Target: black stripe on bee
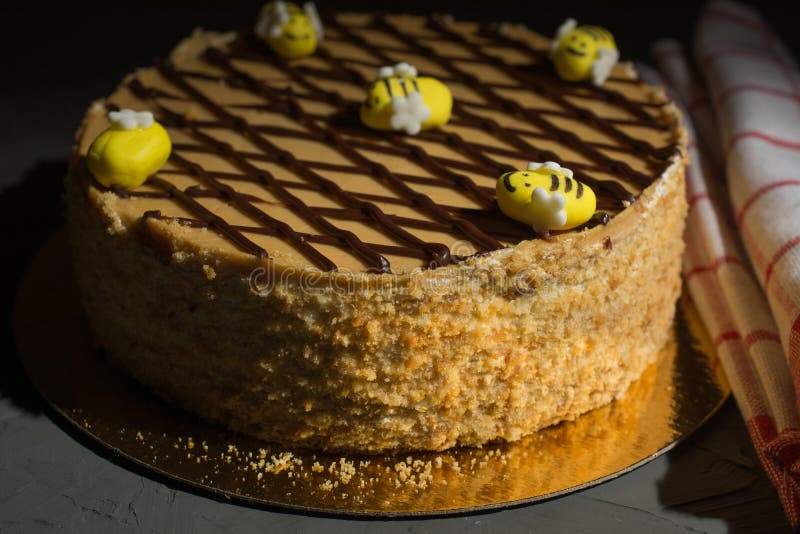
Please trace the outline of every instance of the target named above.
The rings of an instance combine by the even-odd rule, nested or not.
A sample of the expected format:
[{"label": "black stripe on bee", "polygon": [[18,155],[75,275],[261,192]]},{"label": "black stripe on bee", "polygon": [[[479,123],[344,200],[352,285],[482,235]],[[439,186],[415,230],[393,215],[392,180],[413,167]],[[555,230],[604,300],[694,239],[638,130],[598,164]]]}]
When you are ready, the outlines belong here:
[{"label": "black stripe on bee", "polygon": [[391,99],[393,97],[393,93],[392,91],[390,82],[388,78],[383,78],[383,82],[386,88],[388,94]]},{"label": "black stripe on bee", "polygon": [[404,78],[398,78],[399,83],[403,91],[405,97],[407,97],[409,93],[407,85],[407,79],[403,77]]},{"label": "black stripe on bee", "polygon": [[559,178],[556,174],[551,174],[551,186],[550,190],[553,191],[559,190],[558,189],[560,185]]},{"label": "black stripe on bee", "polygon": [[419,92],[419,88],[418,86],[417,79],[415,78],[411,78],[411,82],[416,92]]},{"label": "black stripe on bee", "polygon": [[567,193],[571,191],[572,189],[572,181],[570,178],[566,177],[565,178],[565,183],[564,192]]},{"label": "black stripe on bee", "polygon": [[576,180],[577,189],[576,190],[576,199],[580,199],[583,195],[584,191],[584,187],[582,183],[581,182]]}]

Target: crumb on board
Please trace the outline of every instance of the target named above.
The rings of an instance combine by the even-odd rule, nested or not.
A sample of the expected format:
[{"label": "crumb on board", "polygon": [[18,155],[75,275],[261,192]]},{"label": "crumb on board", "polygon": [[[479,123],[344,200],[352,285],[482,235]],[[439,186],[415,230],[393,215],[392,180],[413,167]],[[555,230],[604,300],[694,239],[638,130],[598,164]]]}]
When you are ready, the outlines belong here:
[{"label": "crumb on board", "polygon": [[[255,484],[263,488],[282,484],[274,477],[283,477],[285,488],[304,487],[309,496],[321,490],[327,499],[344,500],[354,503],[364,502],[383,487],[390,487],[397,491],[423,492],[434,485],[449,486],[453,477],[472,476],[478,470],[493,464],[507,465],[513,451],[504,452],[498,448],[473,450],[463,453],[444,452],[434,456],[429,454],[415,458],[415,455],[372,457],[319,457],[315,454],[303,454],[266,447],[248,449],[234,443],[215,444],[206,440],[184,435],[165,442],[185,454],[185,460],[198,464],[209,464],[208,473],[199,477],[204,484],[213,484],[211,473],[218,482],[225,479],[227,473],[236,473],[235,480]],[[159,441],[159,436],[148,433],[147,441],[141,432],[135,432],[135,440],[142,442]],[[159,458],[151,445],[153,462]],[[167,438],[166,432],[160,437]]]}]

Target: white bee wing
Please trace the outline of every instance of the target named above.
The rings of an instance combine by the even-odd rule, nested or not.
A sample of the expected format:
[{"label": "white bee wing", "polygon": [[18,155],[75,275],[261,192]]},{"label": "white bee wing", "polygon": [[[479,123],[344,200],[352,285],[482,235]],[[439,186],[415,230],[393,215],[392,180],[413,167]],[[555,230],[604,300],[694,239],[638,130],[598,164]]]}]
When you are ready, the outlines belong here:
[{"label": "white bee wing", "polygon": [[305,2],[303,5],[304,10],[310,21],[315,31],[318,42],[324,39],[324,28],[320,17],[314,2]]},{"label": "white bee wing", "polygon": [[154,118],[152,112],[148,111],[144,111],[135,113],[135,119],[139,127],[144,128],[148,128],[152,126],[154,122]]},{"label": "white bee wing", "polygon": [[527,166],[527,170],[535,170],[539,169],[543,164],[542,163],[534,162],[528,162]]},{"label": "white bee wing", "polygon": [[561,170],[561,166],[557,163],[552,161],[546,161],[543,165],[543,167],[550,170],[559,171]]},{"label": "white bee wing", "polygon": [[428,119],[431,113],[431,109],[423,103],[424,101],[421,93],[417,91],[409,93],[408,99],[411,112],[415,118],[417,120],[421,123]]},{"label": "white bee wing", "polygon": [[276,0],[273,5],[273,9],[275,16],[278,20],[280,24],[284,24],[289,21],[289,15],[287,7],[286,2],[281,0]]},{"label": "white bee wing", "polygon": [[558,192],[555,192],[550,195],[549,204],[550,208],[555,212],[564,208],[566,204],[566,199],[562,193]]},{"label": "white bee wing", "polygon": [[399,96],[393,96],[391,101],[393,110],[399,113],[406,112],[410,106],[409,102],[407,97],[398,95]]},{"label": "white bee wing", "polygon": [[600,47],[598,51],[598,56],[592,65],[592,81],[594,85],[600,86],[606,81],[610,74],[613,67],[617,62],[619,58],[619,50],[607,47]]},{"label": "white bee wing", "polygon": [[272,38],[276,39],[280,37],[282,33],[282,27],[289,19],[288,11],[286,7],[286,3],[282,1],[275,1],[277,2],[265,5],[260,12],[258,20],[255,27],[255,33],[264,39]]},{"label": "white bee wing", "polygon": [[115,126],[124,130],[130,130],[136,128],[138,125],[137,114],[134,110],[126,108],[118,111],[112,111],[108,113],[108,120]]},{"label": "white bee wing", "polygon": [[537,215],[534,219],[530,221],[532,227],[537,234],[544,236],[549,235],[550,223],[550,215],[549,211],[545,211],[544,217],[539,216],[541,215],[540,206],[549,207],[550,196],[544,188],[540,187],[536,187],[532,192],[529,205],[531,208],[530,215]]},{"label": "white bee wing", "polygon": [[255,27],[255,34],[263,38],[266,38],[269,32],[268,26],[269,26],[270,17],[267,11],[269,6],[264,6],[260,12],[258,20]]},{"label": "white bee wing", "polygon": [[549,200],[549,195],[545,189],[541,187],[537,187],[532,191],[531,198],[531,203],[547,203]]},{"label": "white bee wing", "polygon": [[407,97],[399,96],[393,97],[392,102],[392,107],[393,113],[390,119],[390,126],[395,130],[403,130],[410,135],[416,135],[421,129],[421,124],[430,117],[431,109],[423,103],[422,95],[418,92],[412,92]]},{"label": "white bee wing", "polygon": [[410,121],[406,123],[404,130],[405,129],[406,134],[410,135],[414,135],[418,134],[421,130],[421,122],[414,122]]},{"label": "white bee wing", "polygon": [[276,39],[280,38],[282,34],[283,30],[282,31],[282,26],[278,24],[276,24],[268,27],[268,34],[271,38]]},{"label": "white bee wing", "polygon": [[567,18],[561,25],[557,30],[555,36],[551,42],[550,51],[551,55],[554,53],[560,42],[562,38],[577,27],[577,21],[573,18]]},{"label": "white bee wing", "polygon": [[567,221],[567,217],[566,210],[562,209],[554,213],[553,214],[550,223],[550,229],[558,229],[564,226]]},{"label": "white bee wing", "polygon": [[116,111],[110,111],[108,114],[108,119],[112,122],[116,122],[128,116],[132,116],[133,110],[126,108]]},{"label": "white bee wing", "polygon": [[412,77],[417,77],[418,73],[417,69],[412,65],[405,62],[401,62],[395,65],[395,69],[396,73],[400,75],[404,75]]},{"label": "white bee wing", "polygon": [[569,178],[573,178],[573,171],[558,164],[557,162],[547,161],[543,163],[532,162],[528,162],[527,170],[536,170],[543,167],[547,169],[559,172]]},{"label": "white bee wing", "polygon": [[384,66],[379,69],[378,74],[378,79],[383,79],[392,77],[395,73],[395,68],[392,66]]},{"label": "white bee wing", "polygon": [[393,130],[407,129],[408,119],[410,115],[409,110],[409,104],[407,98],[403,96],[394,96],[392,99],[392,115],[390,118],[390,125]]},{"label": "white bee wing", "polygon": [[551,194],[541,187],[537,187],[532,191],[530,204],[533,209],[529,212],[537,218],[531,222],[533,229],[541,235],[547,235],[551,229],[556,229],[566,225],[566,212],[564,208],[566,203],[566,198],[559,192],[555,192]]}]

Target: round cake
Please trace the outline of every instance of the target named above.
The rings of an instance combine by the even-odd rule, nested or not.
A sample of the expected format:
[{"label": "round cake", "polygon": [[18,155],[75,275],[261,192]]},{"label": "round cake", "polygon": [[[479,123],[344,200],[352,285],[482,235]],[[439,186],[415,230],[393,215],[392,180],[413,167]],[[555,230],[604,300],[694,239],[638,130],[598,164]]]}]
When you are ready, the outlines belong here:
[{"label": "round cake", "polygon": [[[550,39],[517,25],[463,22],[447,17],[339,14],[324,19],[325,35],[313,53],[297,59],[282,58],[257,34],[196,32],[162,61],[129,75],[112,95],[91,105],[80,130],[66,184],[66,203],[77,276],[93,337],[109,359],[164,399],[228,428],[288,446],[322,450],[369,452],[442,449],[518,438],[611,402],[645,371],[669,336],[678,295],[686,202],[684,190],[685,134],[663,90],[643,84],[629,64],[617,64],[603,85],[560,80],[549,58]],[[499,176],[525,167],[528,161],[557,161],[597,195],[597,212],[577,229],[541,233],[502,214],[494,195]],[[452,115],[446,124],[413,134],[365,127],[358,112],[378,68],[408,62],[452,91]],[[168,133],[173,147],[167,163],[137,189],[101,184],[86,164],[92,141],[109,126],[110,110],[149,110]]]}]

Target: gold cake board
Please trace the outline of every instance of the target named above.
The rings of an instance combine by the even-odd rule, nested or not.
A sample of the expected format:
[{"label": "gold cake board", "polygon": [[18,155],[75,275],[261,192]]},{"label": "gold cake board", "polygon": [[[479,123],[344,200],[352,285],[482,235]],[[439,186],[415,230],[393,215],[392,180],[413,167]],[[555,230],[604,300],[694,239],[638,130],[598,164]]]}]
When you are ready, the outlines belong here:
[{"label": "gold cake board", "polygon": [[77,295],[65,233],[61,230],[43,246],[27,273],[19,292],[15,313],[15,331],[20,357],[35,387],[60,415],[99,445],[151,471],[200,489],[253,504],[279,506],[300,511],[343,515],[388,516],[441,515],[502,508],[552,498],[612,479],[652,460],[700,427],[725,401],[731,390],[716,360],[709,338],[687,294],[681,297],[673,335],[657,360],[621,399],[569,422],[548,428],[514,443],[500,443],[479,448],[461,448],[439,453],[422,452],[380,456],[332,455],[276,446],[204,422],[161,401],[106,362],[92,346]]}]

